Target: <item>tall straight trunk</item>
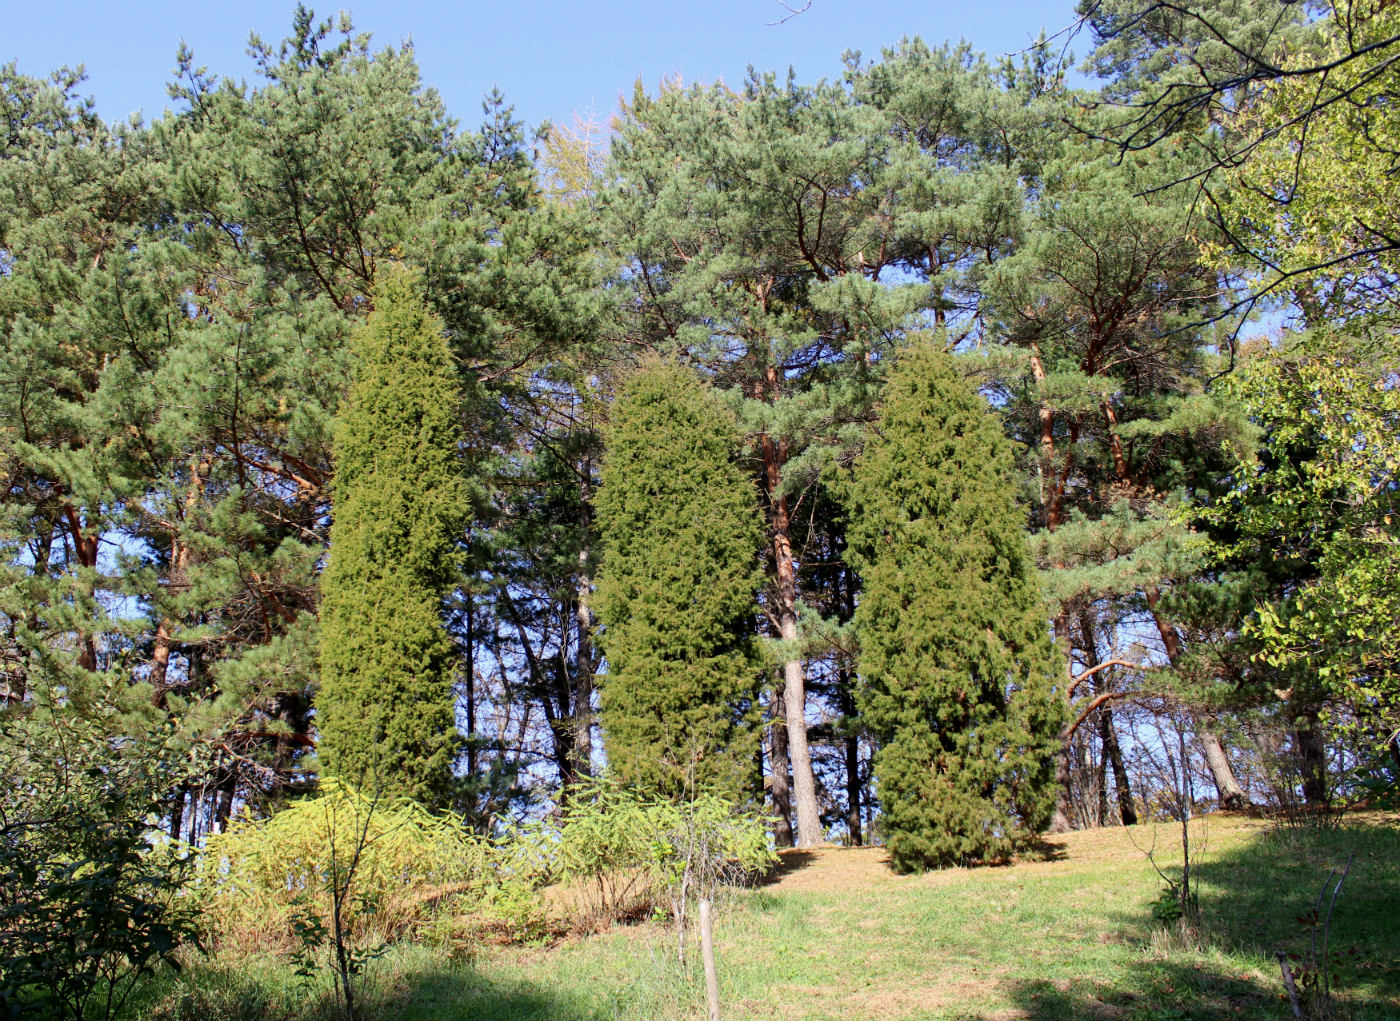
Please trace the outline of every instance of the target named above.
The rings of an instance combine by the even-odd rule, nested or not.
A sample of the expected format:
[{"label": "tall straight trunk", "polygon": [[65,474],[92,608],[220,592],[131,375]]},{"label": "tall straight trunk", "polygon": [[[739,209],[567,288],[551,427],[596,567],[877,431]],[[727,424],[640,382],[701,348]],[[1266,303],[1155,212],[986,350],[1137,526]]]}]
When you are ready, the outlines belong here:
[{"label": "tall straight trunk", "polygon": [[[1136,824],[1137,816],[1132,798],[1129,779],[1126,772],[1120,747],[1113,724],[1111,708],[1106,703],[1099,711],[1098,729],[1103,753],[1100,765],[1100,804],[1101,826],[1107,819],[1107,800],[1106,769],[1110,766],[1113,771],[1116,797],[1123,826]],[[1086,668],[1095,668],[1101,663],[1097,647],[1097,620],[1093,609],[1086,607],[1080,613],[1080,626],[1087,653]],[[1094,682],[1094,689],[1101,695],[1108,690],[1108,683],[1100,675]]]},{"label": "tall straight trunk", "polygon": [[[1048,405],[1042,403],[1038,413],[1040,432],[1040,454],[1039,481],[1044,523],[1047,531],[1053,533],[1062,521],[1064,497],[1078,431],[1071,421],[1070,447],[1064,459],[1063,474],[1055,469],[1054,413]],[[1071,745],[1073,730],[1068,721],[1061,732],[1056,757],[1055,783],[1056,803],[1048,831],[1052,833],[1064,833],[1073,830],[1071,798]],[[1063,607],[1052,619],[1052,630],[1056,640],[1063,643],[1072,673],[1073,647],[1069,612]],[[1032,345],[1031,365],[1036,383],[1044,382],[1045,373],[1038,346]],[[1062,570],[1066,565],[1058,560],[1053,566]]]},{"label": "tall straight trunk", "polygon": [[1329,800],[1326,770],[1326,748],[1317,708],[1309,707],[1295,717],[1293,723],[1293,735],[1305,804],[1311,808],[1324,807]]},{"label": "tall straight trunk", "polygon": [[1071,760],[1073,731],[1072,723],[1067,722],[1060,733],[1055,765],[1055,777],[1056,805],[1047,831],[1053,834],[1067,833],[1074,829],[1071,799],[1072,771],[1072,764]]},{"label": "tall straight trunk", "polygon": [[1131,792],[1130,783],[1125,767],[1120,747],[1112,720],[1112,710],[1106,705],[1101,709],[1100,724],[1100,735],[1104,750],[1104,756],[1113,771],[1116,796],[1122,825],[1129,826],[1136,824],[1137,815]]},{"label": "tall straight trunk", "polygon": [[[859,729],[855,724],[857,713],[854,691],[855,678],[848,664],[842,659],[838,673],[838,687],[841,711],[847,722],[847,731],[844,741],[847,806],[846,820],[851,842],[855,845],[863,845],[862,810],[862,788],[859,755]],[[852,621],[857,608],[855,576],[847,567],[840,576],[845,583],[842,587],[843,621]],[[844,554],[846,545],[842,541],[837,548]]]},{"label": "tall straight trunk", "polygon": [[170,822],[168,832],[171,840],[175,841],[180,839],[185,808],[185,804],[189,789],[188,782],[182,782],[177,788],[172,799]]},{"label": "tall straight trunk", "polygon": [[[1107,771],[1108,773],[1108,759],[1101,740],[1100,755],[1095,768],[1095,808],[1096,812],[1095,825],[1100,828],[1106,825],[1109,817]],[[1099,724],[1099,730],[1101,739],[1103,735],[1103,718],[1101,714]]]},{"label": "tall straight trunk", "polygon": [[592,635],[593,623],[589,604],[592,588],[592,581],[588,568],[591,549],[588,539],[591,527],[591,461],[586,457],[581,465],[581,527],[584,538],[579,550],[575,605],[576,647],[576,669],[574,703],[575,748],[576,770],[580,776],[590,776],[592,772],[592,728],[593,718],[592,699],[594,680]]},{"label": "tall straight trunk", "polygon": [[232,813],[237,784],[238,772],[236,765],[231,764],[226,767],[225,774],[218,788],[214,811],[214,817],[211,821],[211,832],[223,832]]},{"label": "tall straight trunk", "polygon": [[[1202,713],[1192,710],[1190,714],[1196,739],[1201,749],[1216,788],[1219,804],[1228,809],[1244,808],[1244,793],[1233,773],[1221,741]],[[1182,653],[1180,641],[1174,629],[1155,611],[1161,595],[1155,587],[1149,586],[1145,591],[1145,598],[1170,663],[1175,666]]]},{"label": "tall straight trunk", "polygon": [[[792,792],[796,818],[796,847],[809,847],[821,844],[823,836],[808,738],[805,712],[806,698],[804,662],[798,657],[792,656],[783,663],[783,683],[788,742],[788,754],[792,777]],[[799,637],[795,590],[790,604],[785,598],[779,614],[779,635],[790,648],[795,648]],[[780,570],[780,586],[791,585],[792,563],[788,558],[786,570]],[[786,581],[781,577],[785,574],[789,576]]]},{"label": "tall straight trunk", "polygon": [[466,614],[466,650],[465,677],[466,725],[467,737],[466,746],[468,779],[477,777],[478,753],[476,737],[475,668],[474,660],[476,643],[475,628],[475,600],[469,591],[465,596]]},{"label": "tall straight trunk", "polygon": [[783,691],[788,733],[788,752],[792,775],[793,797],[797,820],[797,847],[807,847],[821,844],[823,836],[807,733],[805,673],[803,660],[797,652],[799,635],[796,579],[793,558],[788,504],[781,485],[781,470],[786,458],[786,445],[764,435],[762,442],[765,487],[768,503],[776,586],[774,612],[779,634],[787,650],[787,658],[782,665]]},{"label": "tall straight trunk", "polygon": [[207,793],[207,786],[201,786],[198,790],[192,791],[189,801],[189,822],[187,842],[192,846],[197,846],[199,831],[199,820],[202,804]]},{"label": "tall straight trunk", "polygon": [[849,723],[855,716],[855,706],[851,691],[852,679],[848,670],[843,666],[838,673],[838,687],[841,712],[848,722],[848,731],[844,739],[844,759],[847,802],[846,821],[852,845],[862,845],[861,807],[862,797],[859,758],[859,734]]},{"label": "tall straight trunk", "polygon": [[[1039,428],[1040,462],[1038,470],[1041,505],[1045,507],[1045,522],[1048,530],[1053,532],[1060,522],[1063,493],[1063,487],[1057,484],[1054,462],[1055,449],[1054,436],[1054,412],[1048,404],[1042,404],[1038,411]],[[1046,377],[1038,345],[1031,344],[1031,366],[1034,380],[1039,385]]]},{"label": "tall straight trunk", "polygon": [[786,726],[786,714],[782,685],[777,685],[771,707],[773,722],[768,729],[770,743],[771,797],[775,823],[774,839],[777,847],[789,847],[793,845],[793,833],[791,821],[791,805],[789,779],[788,733]]},{"label": "tall straight trunk", "polygon": [[[1222,807],[1234,809],[1243,807],[1244,799],[1243,791],[1233,773],[1221,742],[1201,713],[1192,712],[1193,729],[1212,777]],[[1181,655],[1180,641],[1173,628],[1163,620],[1157,611],[1160,594],[1156,586],[1148,586],[1144,591],[1145,598],[1170,663],[1175,667]],[[1130,471],[1117,428],[1116,414],[1110,401],[1102,405],[1106,424],[1111,455],[1119,482],[1130,482]]]},{"label": "tall straight trunk", "polygon": [[[1071,832],[1075,827],[1074,819],[1072,781],[1072,743],[1075,732],[1074,715],[1071,711],[1060,733],[1055,776],[1056,804],[1048,830],[1052,833]],[[1092,669],[1099,665],[1094,615],[1087,606],[1078,614],[1079,632],[1079,644],[1084,655],[1086,669]],[[1074,675],[1075,635],[1071,629],[1070,614],[1066,608],[1053,622],[1055,636],[1065,641],[1069,657],[1069,674]]]},{"label": "tall straight trunk", "polygon": [[852,844],[859,846],[863,844],[862,821],[862,795],[859,762],[859,743],[857,735],[851,734],[845,738],[845,758],[847,793],[847,824]]},{"label": "tall straight trunk", "polygon": [[[95,525],[89,530],[79,511],[73,504],[64,505],[64,516],[71,540],[73,552],[81,568],[89,569],[79,577],[89,579],[81,581],[82,594],[91,599],[95,593],[95,584],[91,579],[95,577],[98,560],[98,531]],[[84,630],[77,635],[78,647],[77,665],[81,670],[96,671],[98,661],[96,639],[90,631]]]}]

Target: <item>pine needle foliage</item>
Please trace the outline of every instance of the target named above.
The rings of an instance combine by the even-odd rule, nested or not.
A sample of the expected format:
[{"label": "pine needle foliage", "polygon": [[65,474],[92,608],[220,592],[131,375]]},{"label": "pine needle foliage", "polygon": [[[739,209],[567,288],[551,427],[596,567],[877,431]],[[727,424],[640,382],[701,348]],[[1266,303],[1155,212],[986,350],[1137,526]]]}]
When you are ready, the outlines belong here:
[{"label": "pine needle foliage", "polygon": [[612,410],[596,512],[604,549],[597,604],[608,671],[601,688],[601,713],[610,768],[622,781],[668,796],[703,787],[736,797],[752,772],[757,738],[756,694],[762,673],[753,620],[761,578],[759,552],[763,537],[753,484],[734,459],[740,443],[735,421],[697,378],[679,366],[655,362],[642,367],[625,385]]},{"label": "pine needle foliage", "polygon": [[865,586],[855,619],[860,637],[861,710],[879,745],[874,767],[892,859],[901,871],[1006,859],[1046,824],[1053,807],[1054,758],[1062,710],[1052,688],[1058,670],[1025,536],[1023,516],[1013,502],[1012,453],[992,412],[965,383],[951,357],[922,338],[901,355],[886,385],[877,429],[856,464],[851,492],[852,549]]},{"label": "pine needle foliage", "polygon": [[470,496],[459,459],[460,395],[453,360],[441,321],[427,312],[418,278],[398,269],[385,276],[375,292],[375,310],[353,340],[355,379],[335,432],[334,516],[329,564],[324,574],[321,619],[321,687],[317,702],[320,767],[387,795],[407,795],[431,806],[445,799],[458,746],[452,691],[453,644],[442,623],[442,600],[458,573],[456,548]]}]

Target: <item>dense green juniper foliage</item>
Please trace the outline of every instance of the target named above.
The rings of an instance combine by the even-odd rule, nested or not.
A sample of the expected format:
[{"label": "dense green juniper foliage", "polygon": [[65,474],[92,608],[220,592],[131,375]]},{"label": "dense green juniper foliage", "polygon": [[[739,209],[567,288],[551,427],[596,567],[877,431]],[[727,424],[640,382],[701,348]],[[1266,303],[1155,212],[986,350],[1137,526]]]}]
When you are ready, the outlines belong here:
[{"label": "dense green juniper foliage", "polygon": [[732,417],[691,372],[673,365],[652,361],[628,381],[613,406],[598,498],[598,521],[605,552],[597,599],[602,645],[609,667],[602,689],[602,717],[610,768],[624,781],[672,795],[703,787],[738,795],[752,771],[757,739],[757,691],[761,674],[753,620],[760,575],[761,526],[752,485],[736,462],[738,436]]},{"label": "dense green juniper foliage", "polygon": [[1057,669],[1045,613],[1024,533],[1023,514],[1013,500],[1011,450],[984,401],[964,383],[952,358],[922,337],[903,352],[884,389],[878,424],[855,468],[851,494],[852,538],[865,586],[855,622],[861,639],[861,710],[880,743],[874,766],[891,854],[896,866],[904,870],[1005,859],[1044,827],[1053,806],[1053,764],[1064,700],[1053,690]]},{"label": "dense green juniper foliage", "polygon": [[427,311],[418,278],[402,270],[383,275],[374,293],[375,309],[352,343],[356,376],[336,427],[332,551],[322,584],[321,629],[321,689],[317,702],[320,758],[323,769],[355,779],[363,787],[441,803],[449,789],[458,744],[452,692],[454,646],[443,624],[443,599],[457,575],[455,549],[470,504],[461,457],[457,376],[441,321]]}]

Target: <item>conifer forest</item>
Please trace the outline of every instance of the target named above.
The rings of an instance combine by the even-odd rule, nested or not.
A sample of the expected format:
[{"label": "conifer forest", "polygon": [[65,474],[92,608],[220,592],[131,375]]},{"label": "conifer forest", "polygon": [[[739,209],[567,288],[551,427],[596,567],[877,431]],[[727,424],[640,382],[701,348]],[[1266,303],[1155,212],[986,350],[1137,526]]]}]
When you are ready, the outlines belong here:
[{"label": "conifer forest", "polygon": [[413,54],[298,6],[281,42],[251,36],[247,67],[208,68],[182,43],[162,115],[104,121],[76,69],[0,68],[0,1018],[1235,1018],[1383,1019],[1400,1015],[1400,5],[1388,0],[1081,0],[1065,30],[1006,57],[908,36],[815,82],[759,68],[741,82],[645,81],[602,120],[526,125],[494,90],[477,111],[447,110]]}]

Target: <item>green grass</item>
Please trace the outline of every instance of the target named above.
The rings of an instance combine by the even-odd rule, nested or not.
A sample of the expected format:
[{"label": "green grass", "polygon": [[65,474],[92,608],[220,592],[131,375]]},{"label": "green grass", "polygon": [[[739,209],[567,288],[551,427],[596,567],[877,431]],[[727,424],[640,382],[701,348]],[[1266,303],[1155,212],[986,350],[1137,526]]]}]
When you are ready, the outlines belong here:
[{"label": "green grass", "polygon": [[[873,850],[831,850],[791,855],[775,883],[731,897],[716,922],[724,1015],[735,1018],[946,1018],[951,1019],[1286,1018],[1275,949],[1305,953],[1312,931],[1299,920],[1311,910],[1327,873],[1355,852],[1353,870],[1338,900],[1330,936],[1342,1019],[1400,1018],[1400,819],[1372,816],[1334,830],[1275,831],[1255,820],[1213,818],[1198,823],[1192,839],[1203,851],[1198,868],[1201,927],[1194,943],[1169,936],[1151,917],[1151,903],[1163,886],[1143,853],[1154,843],[1153,827],[1078,833],[1049,848],[1049,859],[997,868],[894,877]],[[472,960],[453,960],[429,946],[403,946],[373,964],[361,981],[362,1017],[407,1019],[676,1018],[704,1016],[702,987],[693,951],[685,967],[677,965],[674,932],[662,925],[638,925],[545,948],[481,948]],[[332,1018],[336,1014],[328,986],[307,988],[277,959],[232,960],[220,955],[148,983],[133,1016],[220,1021],[237,1018]],[[1166,867],[1180,861],[1175,829],[1155,829],[1157,860]]]}]

